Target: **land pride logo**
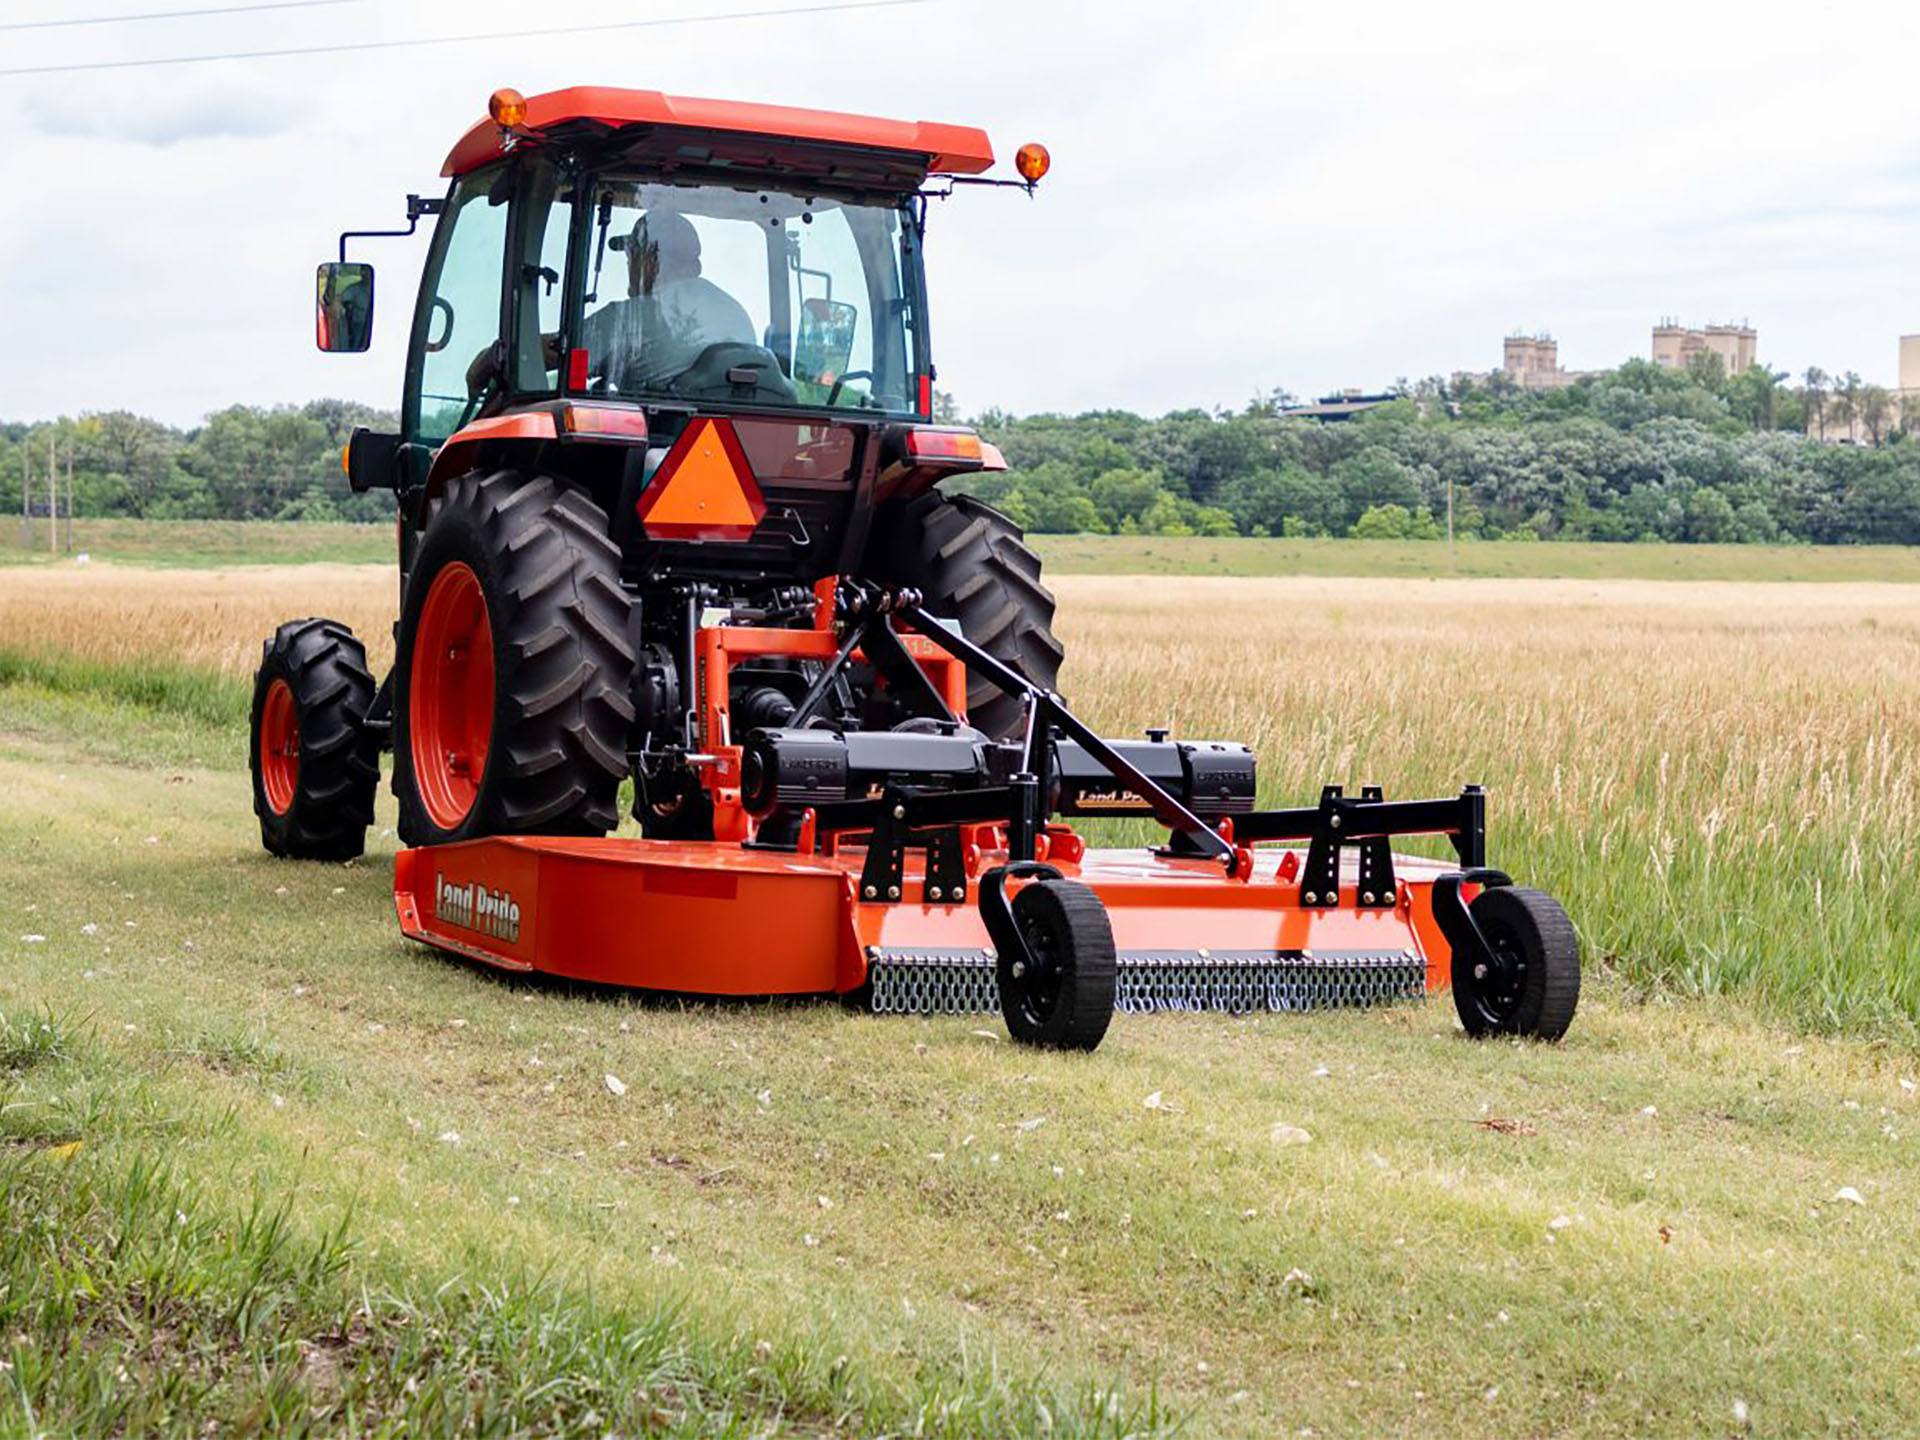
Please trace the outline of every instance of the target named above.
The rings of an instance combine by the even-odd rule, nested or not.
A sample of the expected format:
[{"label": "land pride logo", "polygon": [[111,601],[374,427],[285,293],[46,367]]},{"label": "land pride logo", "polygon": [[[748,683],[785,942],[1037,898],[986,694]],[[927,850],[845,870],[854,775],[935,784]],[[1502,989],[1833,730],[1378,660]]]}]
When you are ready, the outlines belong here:
[{"label": "land pride logo", "polygon": [[435,914],[440,919],[487,936],[517,944],[520,934],[521,908],[508,890],[492,891],[477,882],[456,883],[435,872]]}]

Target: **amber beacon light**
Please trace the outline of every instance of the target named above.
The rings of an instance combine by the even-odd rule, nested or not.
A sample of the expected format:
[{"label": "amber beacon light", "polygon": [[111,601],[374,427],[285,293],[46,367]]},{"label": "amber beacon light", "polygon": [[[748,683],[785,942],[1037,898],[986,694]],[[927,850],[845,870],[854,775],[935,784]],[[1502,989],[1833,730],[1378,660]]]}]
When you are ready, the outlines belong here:
[{"label": "amber beacon light", "polygon": [[1022,178],[1030,184],[1036,183],[1048,172],[1050,165],[1050,156],[1046,147],[1036,142],[1028,142],[1019,148],[1015,156],[1015,167]]},{"label": "amber beacon light", "polygon": [[488,107],[490,118],[501,127],[511,129],[524,125],[527,117],[527,105],[524,96],[515,89],[504,87],[496,90],[490,97]]}]

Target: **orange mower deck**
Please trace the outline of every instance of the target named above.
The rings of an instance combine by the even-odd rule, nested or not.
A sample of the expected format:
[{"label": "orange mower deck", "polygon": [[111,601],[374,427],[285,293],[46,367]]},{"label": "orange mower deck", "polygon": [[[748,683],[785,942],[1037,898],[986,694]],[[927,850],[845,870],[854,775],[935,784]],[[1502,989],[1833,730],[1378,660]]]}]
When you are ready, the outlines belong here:
[{"label": "orange mower deck", "polygon": [[[981,913],[972,900],[933,902],[919,866],[910,867],[901,903],[866,902],[858,896],[862,846],[811,856],[723,844],[627,839],[495,838],[400,852],[395,861],[395,894],[401,928],[412,939],[498,967],[614,986],[712,996],[851,995],[868,988],[888,964],[911,962],[920,976],[954,971],[950,1002],[909,1008],[991,1010],[993,951]],[[1397,904],[1364,909],[1348,885],[1334,908],[1303,907],[1297,877],[1303,852],[1262,848],[1247,879],[1227,879],[1210,860],[1165,858],[1146,850],[1083,850],[1073,832],[1053,826],[1044,857],[1067,877],[1091,887],[1109,913],[1121,974],[1119,1009],[1162,1007],[1129,1004],[1129,973],[1188,965],[1210,985],[1235,989],[1203,1008],[1284,1009],[1415,996],[1448,982],[1449,946],[1434,918],[1434,878],[1454,866],[1396,856]],[[970,876],[1006,861],[1004,853],[973,851]],[[1235,982],[1259,966],[1261,976],[1291,975],[1298,986]],[[890,1008],[882,986],[874,1008]]]}]

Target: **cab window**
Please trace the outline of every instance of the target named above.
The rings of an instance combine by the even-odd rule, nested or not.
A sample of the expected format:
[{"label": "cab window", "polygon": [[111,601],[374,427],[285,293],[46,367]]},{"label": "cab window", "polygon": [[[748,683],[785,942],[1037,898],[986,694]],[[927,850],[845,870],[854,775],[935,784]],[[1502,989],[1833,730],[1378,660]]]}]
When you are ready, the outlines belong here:
[{"label": "cab window", "polygon": [[588,352],[589,388],[596,393],[723,401],[778,407],[827,407],[915,413],[917,366],[912,305],[901,249],[907,216],[900,207],[749,188],[676,184],[601,176],[591,193],[582,307],[572,343]]},{"label": "cab window", "polygon": [[482,386],[470,385],[470,376],[485,382],[486,358],[500,337],[508,205],[497,175],[470,177],[451,198],[423,284],[423,295],[430,297],[417,316],[413,352],[418,368],[418,386],[408,407],[411,433],[424,441],[445,440],[479,407]]}]

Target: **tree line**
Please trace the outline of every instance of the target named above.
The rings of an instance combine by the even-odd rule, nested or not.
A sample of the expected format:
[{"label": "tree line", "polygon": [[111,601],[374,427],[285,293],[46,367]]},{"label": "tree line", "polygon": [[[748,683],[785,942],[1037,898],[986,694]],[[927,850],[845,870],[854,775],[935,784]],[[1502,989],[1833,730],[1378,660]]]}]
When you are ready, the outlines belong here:
[{"label": "tree line", "polygon": [[[1292,397],[1267,393],[1235,411],[1177,411],[1153,419],[1123,411],[1017,416],[990,410],[973,421],[1008,457],[1008,472],[975,477],[965,485],[1037,532],[1438,538],[1451,523],[1463,539],[1715,542],[1920,543],[1920,434],[1906,435],[1892,397],[1847,375],[1834,382],[1815,369],[1797,385],[1764,368],[1724,377],[1712,358],[1681,373],[1638,360],[1555,391],[1525,392],[1502,376],[1398,384],[1395,399],[1348,422],[1329,425],[1284,414]],[[355,425],[393,429],[393,415],[335,399],[294,407],[228,407],[187,431],[121,411],[32,425],[0,425],[0,513],[19,513],[23,459],[33,500],[43,501],[48,443],[72,464],[78,514],[178,518],[381,520],[393,512],[388,494],[352,495],[338,453]],[[941,418],[961,418],[943,395]]]},{"label": "tree line", "polygon": [[341,468],[341,451],[355,426],[397,429],[395,415],[351,402],[327,399],[296,407],[233,406],[210,415],[200,426],[185,431],[126,411],[93,413],[34,425],[0,423],[0,518],[21,513],[21,485],[26,479],[29,503],[44,508],[50,447],[60,472],[60,509],[65,514],[65,474],[72,464],[74,512],[81,516],[121,516],[161,519],[375,520],[392,517],[390,494],[353,495]]},{"label": "tree line", "polygon": [[1235,413],[1186,411],[1149,419],[1116,410],[1072,416],[987,413],[977,423],[1005,452],[1010,469],[968,486],[1035,531],[1434,538],[1444,534],[1449,503],[1457,536],[1486,539],[1717,542],[1920,543],[1920,436],[1903,432],[1892,396],[1849,375],[1835,381],[1812,369],[1799,386],[1761,367],[1727,377],[1711,355],[1684,372],[1637,360],[1554,391],[1525,391],[1504,376],[1398,383],[1393,401],[1334,425],[1286,416],[1286,394],[1262,395]]}]

